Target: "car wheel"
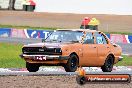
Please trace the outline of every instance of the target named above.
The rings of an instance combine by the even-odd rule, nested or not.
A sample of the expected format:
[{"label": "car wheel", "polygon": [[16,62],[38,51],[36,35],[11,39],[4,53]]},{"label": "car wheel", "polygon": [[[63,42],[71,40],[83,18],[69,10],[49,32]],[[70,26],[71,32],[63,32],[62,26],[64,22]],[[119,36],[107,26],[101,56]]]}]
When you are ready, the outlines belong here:
[{"label": "car wheel", "polygon": [[76,55],[70,55],[70,58],[68,60],[66,65],[64,65],[65,71],[68,72],[75,72],[77,70],[78,64],[78,59]]},{"label": "car wheel", "polygon": [[114,59],[111,55],[109,55],[106,60],[104,64],[101,68],[103,72],[111,72],[113,67]]},{"label": "car wheel", "polygon": [[26,62],[26,67],[29,72],[35,72],[39,70],[39,65]]}]

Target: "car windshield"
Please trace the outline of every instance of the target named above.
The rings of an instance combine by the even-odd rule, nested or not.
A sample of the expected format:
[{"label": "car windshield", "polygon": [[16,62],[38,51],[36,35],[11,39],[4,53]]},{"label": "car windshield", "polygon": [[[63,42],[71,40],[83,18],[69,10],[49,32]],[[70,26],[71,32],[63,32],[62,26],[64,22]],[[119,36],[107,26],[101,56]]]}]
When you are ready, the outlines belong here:
[{"label": "car windshield", "polygon": [[79,31],[54,31],[51,35],[46,38],[45,42],[79,42],[81,39],[82,34],[83,36],[83,32]]}]

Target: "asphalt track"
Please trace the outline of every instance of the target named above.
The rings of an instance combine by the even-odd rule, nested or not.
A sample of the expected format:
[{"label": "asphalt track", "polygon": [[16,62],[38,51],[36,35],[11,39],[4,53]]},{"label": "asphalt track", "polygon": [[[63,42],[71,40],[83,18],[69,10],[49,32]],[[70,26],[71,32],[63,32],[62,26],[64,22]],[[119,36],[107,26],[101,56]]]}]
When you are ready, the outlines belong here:
[{"label": "asphalt track", "polygon": [[[48,76],[52,75],[53,76],[62,75],[66,76],[67,75],[77,75],[77,72],[0,72],[0,76]],[[132,71],[128,72],[86,72],[86,74],[128,74],[132,76]]]},{"label": "asphalt track", "polygon": [[14,43],[28,44],[31,43],[38,43],[42,41],[41,39],[27,38],[9,38],[11,37],[5,38],[7,37],[3,38],[5,37],[0,37],[0,42]]},{"label": "asphalt track", "polygon": [[[41,39],[25,38],[6,38],[2,37],[2,39],[0,36],[0,42],[4,42],[13,43],[17,43],[26,44],[33,43],[37,43],[41,42]],[[132,55],[132,43],[122,44],[124,43],[118,43],[122,48],[123,54],[130,55]]]}]

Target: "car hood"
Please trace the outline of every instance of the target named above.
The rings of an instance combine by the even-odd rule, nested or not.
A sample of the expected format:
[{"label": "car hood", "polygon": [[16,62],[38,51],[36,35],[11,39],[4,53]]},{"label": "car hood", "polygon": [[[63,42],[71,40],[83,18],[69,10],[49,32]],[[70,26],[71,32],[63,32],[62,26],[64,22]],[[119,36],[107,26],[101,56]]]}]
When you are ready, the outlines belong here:
[{"label": "car hood", "polygon": [[24,47],[41,47],[54,48],[60,48],[62,46],[66,46],[66,44],[58,43],[34,43],[32,44],[24,45]]}]

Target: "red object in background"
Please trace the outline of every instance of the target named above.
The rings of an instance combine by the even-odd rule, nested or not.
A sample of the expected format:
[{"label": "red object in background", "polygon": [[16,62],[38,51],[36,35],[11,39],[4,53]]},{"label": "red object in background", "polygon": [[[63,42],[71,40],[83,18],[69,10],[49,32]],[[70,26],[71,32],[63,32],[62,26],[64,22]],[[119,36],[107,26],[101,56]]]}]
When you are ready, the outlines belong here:
[{"label": "red object in background", "polygon": [[88,25],[89,21],[90,23],[90,18],[89,17],[85,17],[83,20],[81,25]]},{"label": "red object in background", "polygon": [[110,36],[110,40],[115,43],[127,43],[127,41],[125,37],[125,35],[115,34],[111,34]]},{"label": "red object in background", "polygon": [[37,6],[36,5],[36,4],[33,0],[29,0],[30,4],[31,5]]},{"label": "red object in background", "polygon": [[14,37],[23,38],[27,38],[25,33],[24,30],[12,28],[11,30],[11,34],[10,37]]}]

